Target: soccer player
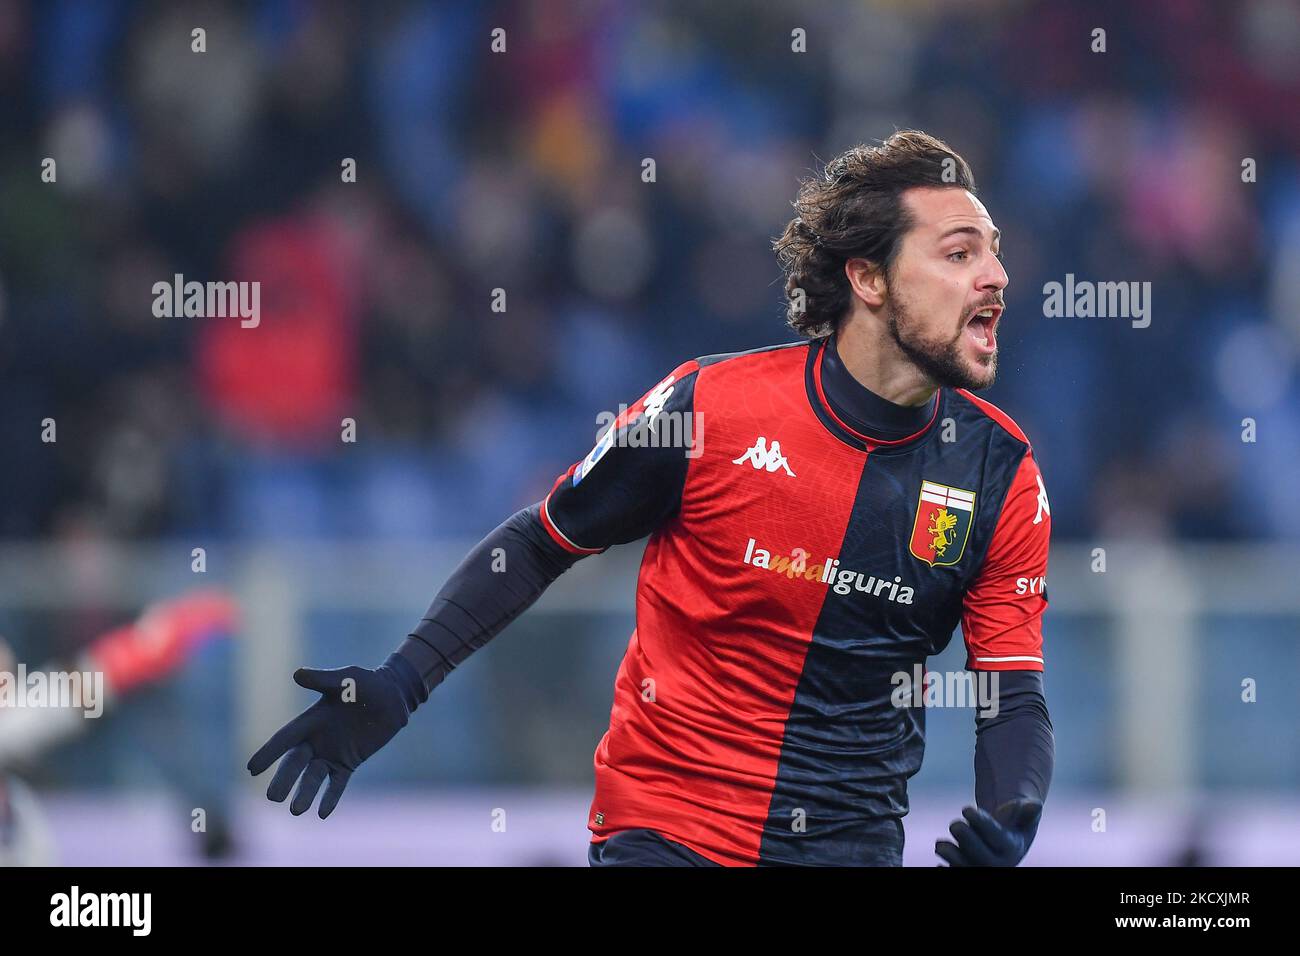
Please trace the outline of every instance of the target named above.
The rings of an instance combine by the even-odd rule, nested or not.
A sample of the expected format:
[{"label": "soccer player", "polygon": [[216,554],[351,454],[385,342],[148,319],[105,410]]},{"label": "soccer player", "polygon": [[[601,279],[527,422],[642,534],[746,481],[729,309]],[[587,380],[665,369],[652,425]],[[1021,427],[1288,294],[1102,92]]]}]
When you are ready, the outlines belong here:
[{"label": "soccer player", "polygon": [[[72,701],[48,700],[38,708],[17,702],[28,693],[26,667],[20,668],[7,641],[0,635],[0,867],[22,865],[50,865],[55,863],[55,842],[34,793],[14,774],[17,769],[53,748],[87,732],[98,723],[86,718],[116,708],[119,700],[172,677],[207,643],[234,633],[241,611],[227,593],[215,589],[194,591],[148,605],[138,618],[96,637],[74,660],[50,660],[38,672],[69,675]],[[103,675],[102,687],[85,687],[82,675]],[[224,836],[224,820],[209,820],[215,839],[219,825]]]},{"label": "soccer player", "polygon": [[[1054,743],[1042,686],[1042,636],[1051,511],[1029,440],[1009,415],[971,393],[994,382],[1006,274],[999,258],[1000,237],[965,161],[943,142],[921,132],[902,130],[875,147],[852,147],[802,186],[793,219],[774,246],[787,278],[788,321],[802,341],[685,361],[624,412],[587,456],[566,470],[543,500],[509,518],[468,554],[409,637],[378,669],[298,670],[294,680],[323,697],[274,735],[248,762],[255,775],[284,755],[267,795],[283,802],[301,774],[290,812],[305,813],[328,776],[318,815],[329,816],[355,768],[390,739],[449,672],[519,615],[573,562],[649,535],[638,579],[635,629],[617,676],[610,725],[595,753],[595,795],[588,820],[592,865],[901,865],[908,780],[922,765],[925,708],[895,701],[896,680],[944,649],[961,622],[969,669],[997,676],[997,714],[976,712],[975,797],[935,852],[951,865],[1016,865],[1035,835],[1052,771]],[[498,547],[508,555],[504,573],[491,567]]]}]

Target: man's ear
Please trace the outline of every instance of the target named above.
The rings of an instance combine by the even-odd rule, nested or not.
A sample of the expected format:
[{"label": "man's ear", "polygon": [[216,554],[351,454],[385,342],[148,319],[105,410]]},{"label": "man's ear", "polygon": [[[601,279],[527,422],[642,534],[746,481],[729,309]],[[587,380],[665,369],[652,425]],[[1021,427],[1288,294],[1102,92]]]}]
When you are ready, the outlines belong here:
[{"label": "man's ear", "polygon": [[860,258],[849,258],[845,264],[845,273],[855,296],[863,301],[869,308],[878,308],[883,306],[888,291],[884,272],[869,260]]}]

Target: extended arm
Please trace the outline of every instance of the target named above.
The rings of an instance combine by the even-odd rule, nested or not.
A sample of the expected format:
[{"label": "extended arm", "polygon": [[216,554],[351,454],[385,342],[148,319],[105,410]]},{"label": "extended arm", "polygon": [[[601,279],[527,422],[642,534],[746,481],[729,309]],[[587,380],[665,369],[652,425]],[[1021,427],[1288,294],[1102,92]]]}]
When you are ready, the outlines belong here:
[{"label": "extended arm", "polygon": [[415,691],[421,702],[449,673],[526,610],[565,571],[582,556],[557,545],[542,525],[540,502],[515,514],[483,539],[460,564],[441,589],[422,619],[397,651],[421,679]]},{"label": "extended arm", "polygon": [[445,676],[531,606],[555,579],[582,557],[649,535],[678,508],[688,463],[684,449],[661,442],[628,441],[631,432],[658,428],[663,411],[688,412],[693,396],[695,363],[686,363],[619,416],[591,453],[560,476],[544,500],[511,516],[476,545],[447,580],[423,618],[397,650],[376,670],[354,667],[331,670],[298,669],[294,681],[323,695],[310,708],[283,727],[249,760],[248,770],[256,776],[284,757],[269,786],[268,799],[282,803],[301,776],[290,810],[296,815],[309,809],[322,783],[330,781],[317,813],[325,819],[337,804],[352,772],[405,726],[411,714]]}]

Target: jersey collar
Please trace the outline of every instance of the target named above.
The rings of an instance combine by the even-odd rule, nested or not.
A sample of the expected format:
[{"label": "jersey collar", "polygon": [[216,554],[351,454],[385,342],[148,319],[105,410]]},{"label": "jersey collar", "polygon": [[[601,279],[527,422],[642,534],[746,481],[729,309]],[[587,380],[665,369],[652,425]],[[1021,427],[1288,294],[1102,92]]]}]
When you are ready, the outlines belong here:
[{"label": "jersey collar", "polygon": [[[930,403],[928,413],[897,405],[875,395],[851,377],[836,355],[827,361],[835,342],[832,336],[811,342],[805,368],[805,382],[810,404],[824,426],[843,442],[864,451],[887,450],[910,446],[929,433],[946,401],[946,390],[940,388]],[[832,392],[842,397],[839,403],[827,396],[827,378],[835,375]],[[906,431],[907,424],[918,425],[914,431]],[[853,408],[844,407],[840,403],[852,404]]]}]

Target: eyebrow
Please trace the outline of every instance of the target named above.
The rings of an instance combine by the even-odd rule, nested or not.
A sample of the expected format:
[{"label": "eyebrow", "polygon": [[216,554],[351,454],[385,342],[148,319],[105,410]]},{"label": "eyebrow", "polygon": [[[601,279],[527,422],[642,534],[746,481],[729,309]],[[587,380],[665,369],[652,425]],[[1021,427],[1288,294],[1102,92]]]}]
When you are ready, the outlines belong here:
[{"label": "eyebrow", "polygon": [[[983,232],[975,226],[959,226],[951,229],[942,234],[939,238],[940,242],[952,235],[959,234],[970,234],[983,239]],[[999,243],[1001,234],[999,229],[994,228],[992,232],[992,243]]]}]

